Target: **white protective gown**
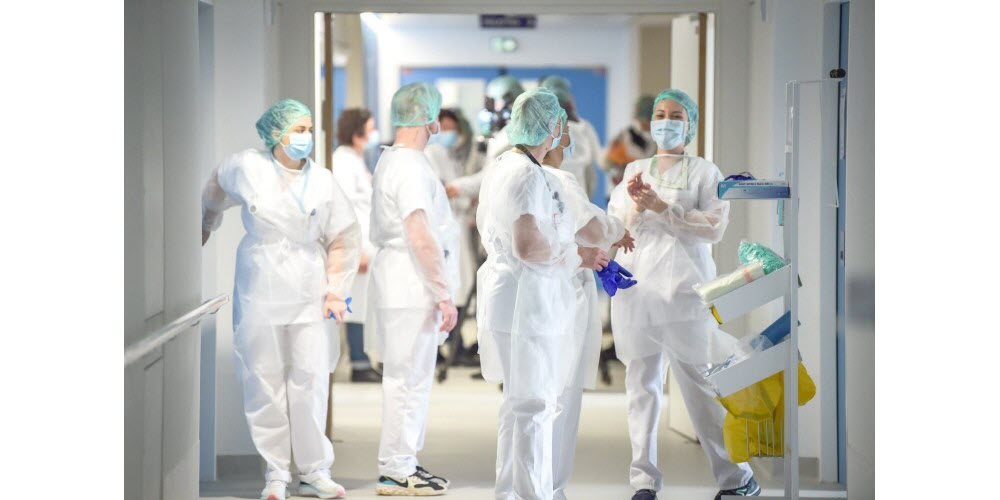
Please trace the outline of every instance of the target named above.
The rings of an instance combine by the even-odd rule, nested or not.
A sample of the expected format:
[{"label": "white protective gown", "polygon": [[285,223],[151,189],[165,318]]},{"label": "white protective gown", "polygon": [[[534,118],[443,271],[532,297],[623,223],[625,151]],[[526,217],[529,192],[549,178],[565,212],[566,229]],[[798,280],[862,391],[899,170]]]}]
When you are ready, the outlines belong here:
[{"label": "white protective gown", "polygon": [[[573,341],[570,353],[570,368],[567,385],[557,401],[557,415],[553,431],[553,487],[555,500],[567,499],[565,492],[572,474],[582,402],[583,389],[595,389],[601,348],[602,332],[597,286],[593,270],[579,268],[572,279],[576,300],[576,314],[572,333]],[[600,248],[606,251],[624,236],[625,230],[623,222],[615,217],[609,215],[591,202],[573,173],[545,166],[546,170],[562,181],[567,202],[574,216],[574,226],[578,246]]]},{"label": "white protective gown", "polygon": [[[721,240],[728,224],[729,202],[717,199],[716,184],[724,178],[717,166],[699,157],[688,156],[679,161],[674,157],[655,157],[632,162],[626,167],[624,181],[613,190],[608,212],[623,220],[635,239],[636,250],[629,254],[620,254],[616,260],[633,273],[638,281],[626,298],[612,301],[612,319],[617,356],[623,360],[637,359],[658,352],[671,352],[680,360],[690,363],[718,362],[730,353],[731,337],[719,330],[708,309],[694,290],[693,285],[715,279],[716,269],[710,246]],[[661,215],[649,210],[636,214],[634,203],[627,193],[628,180],[641,170],[643,178],[670,207]],[[654,166],[654,161],[677,162],[661,175]]]},{"label": "white protective gown", "polygon": [[[423,446],[437,347],[445,341],[447,333],[438,331],[442,321],[436,303],[454,297],[458,283],[458,230],[443,186],[434,173],[423,151],[397,146],[383,150],[374,174],[371,225],[371,241],[378,248],[372,263],[368,315],[365,331],[365,350],[373,360],[383,360],[383,400],[382,427],[378,461],[380,474],[399,479],[413,475],[418,464],[416,456]],[[414,232],[408,221],[419,220],[422,233]],[[423,253],[430,248],[435,254]]]},{"label": "white protective gown", "polygon": [[600,145],[596,138],[596,133],[588,122],[581,119],[581,121],[570,121],[566,123],[574,145],[574,153],[572,158],[564,159],[560,167],[561,171],[573,174],[585,192],[588,202],[595,188],[596,182],[595,165],[598,164],[601,152]]},{"label": "white protective gown", "polygon": [[[355,214],[360,227],[362,242],[361,252],[368,260],[370,264],[375,252],[375,247],[370,241],[370,222],[372,187],[372,176],[365,164],[364,159],[353,148],[341,145],[334,151],[332,161],[332,172],[335,180],[353,205]],[[363,324],[366,316],[367,292],[369,277],[367,272],[358,272],[353,282],[350,293],[352,300],[352,312],[348,318],[349,322]]]},{"label": "white protective gown", "polygon": [[474,173],[457,178],[453,182],[458,188],[463,197],[471,198],[478,195],[485,177],[493,167],[497,164],[496,159],[503,153],[511,149],[511,145],[507,137],[506,126],[488,140],[487,147],[487,151],[484,160],[483,168]]},{"label": "white protective gown", "polygon": [[325,433],[329,373],[336,367],[339,350],[334,321],[323,318],[323,302],[328,291],[345,298],[357,269],[361,234],[351,205],[328,171],[307,160],[301,171],[282,167],[269,152],[251,149],[228,157],[213,172],[203,192],[203,229],[212,231],[220,226],[224,209],[240,204],[246,234],[238,246],[233,314],[235,355],[244,390],[245,412],[255,446],[267,464],[267,480],[289,481],[293,454],[297,470],[306,475],[328,471],[333,461],[333,448]]},{"label": "white protective gown", "polygon": [[[467,214],[470,210],[471,200],[467,197],[461,196],[449,201],[454,218],[459,225],[459,261],[460,273],[458,290],[454,299],[456,307],[465,307],[475,282],[476,264],[476,256],[474,252],[474,242],[471,228],[466,224]],[[459,178],[465,167],[450,155],[449,150],[439,144],[429,144],[424,151],[427,156],[431,166],[440,181],[445,184]]]},{"label": "white protective gown", "polygon": [[[617,355],[626,365],[625,381],[632,460],[630,467],[630,484],[634,489],[662,489],[662,475],[657,466],[657,437],[666,368],[670,365],[698,437],[720,489],[730,489],[742,486],[753,476],[748,464],[733,464],[728,459],[722,436],[722,427],[725,411],[715,399],[715,393],[702,375],[710,363],[720,361],[731,352],[735,339],[721,331],[693,288],[694,284],[714,279],[716,272],[710,246],[720,241],[728,223],[729,202],[717,199],[716,183],[724,178],[716,165],[697,157],[656,156],[631,163],[626,167],[624,181],[613,191],[609,212],[623,218],[635,240],[636,250],[616,259],[634,274],[639,283],[612,301],[612,324]],[[660,214],[647,210],[639,214],[627,192],[628,179],[641,170],[644,179],[668,205],[668,209]],[[662,172],[658,165],[671,165]]]},{"label": "white protective gown", "polygon": [[501,155],[484,180],[476,222],[489,258],[478,271],[477,301],[480,354],[484,377],[493,383],[503,382],[503,401],[499,417],[496,498],[553,499],[552,464],[552,434],[557,401],[569,378],[576,300],[571,279],[581,263],[574,240],[573,216],[559,180],[518,152],[510,151]]}]

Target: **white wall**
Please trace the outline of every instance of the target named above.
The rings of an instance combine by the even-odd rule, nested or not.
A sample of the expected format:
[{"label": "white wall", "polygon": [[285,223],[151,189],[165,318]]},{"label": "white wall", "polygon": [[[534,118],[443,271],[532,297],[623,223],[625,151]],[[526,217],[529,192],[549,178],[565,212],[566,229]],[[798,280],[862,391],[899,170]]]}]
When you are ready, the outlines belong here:
[{"label": "white wall", "polygon": [[[608,70],[607,111],[606,129],[611,134],[624,127],[630,122],[634,105],[637,73],[634,52],[631,48],[632,27],[624,24],[611,28],[592,26],[584,28],[570,26],[546,28],[544,15],[539,21],[539,28],[534,30],[480,30],[476,16],[468,16],[469,27],[452,27],[448,29],[419,28],[391,29],[385,25],[379,32],[379,129],[390,132],[389,115],[392,94],[399,88],[401,66],[543,66],[587,67],[602,66]],[[517,39],[519,47],[515,53],[498,53],[490,49],[491,37],[509,35]]]},{"label": "white wall", "polygon": [[[819,162],[820,121],[815,119],[819,92],[811,87],[803,89],[802,98],[808,109],[802,117],[802,141],[810,146],[800,157],[800,186],[803,199],[800,209],[799,240],[800,272],[804,285],[799,291],[801,328],[799,344],[804,363],[817,384],[820,394],[800,411],[800,456],[805,457],[824,457],[820,468],[826,467],[826,479],[835,479],[828,468],[836,459],[835,442],[828,439],[836,433],[835,360],[821,358],[821,353],[830,354],[835,336],[835,318],[830,307],[835,307],[835,209],[830,198],[820,201],[820,180],[829,181],[835,174],[834,151],[827,151],[831,156]],[[750,122],[748,127],[749,149],[747,168],[759,178],[779,178],[784,171],[785,119],[785,84],[792,80],[814,80],[823,78],[830,68],[825,68],[824,45],[837,42],[824,39],[823,0],[780,0],[766,2],[766,18],[762,20],[758,3],[751,10],[750,72],[749,89]],[[777,225],[776,206],[771,202],[740,202],[747,214],[747,238],[783,251],[782,232]],[[749,332],[760,331],[780,315],[783,305],[779,302],[750,314],[748,322]],[[836,131],[836,113],[822,116],[826,132]]]},{"label": "white wall", "polygon": [[[198,3],[184,0],[128,0],[125,5],[126,16],[125,89],[125,242],[128,258],[125,264],[125,345],[197,307],[200,301],[201,261],[197,229],[200,224],[197,196],[199,180],[198,157],[203,139],[198,133],[199,58],[198,53]],[[198,395],[200,342],[191,328],[125,371],[126,498],[196,498],[198,494]]]},{"label": "white wall", "polygon": [[[278,18],[273,26],[267,23],[266,2],[216,1],[214,14],[215,54],[215,132],[214,161],[201,165],[203,181],[210,171],[226,156],[248,148],[264,147],[253,126],[261,113],[277,99],[278,72],[276,66]],[[216,327],[216,443],[218,455],[255,455],[256,451],[251,441],[243,410],[242,389],[235,370],[232,339],[232,310],[231,304],[218,311]],[[244,233],[238,211],[234,209],[226,212],[221,228],[213,234],[204,249],[207,276],[214,275],[214,293],[232,293],[234,281],[236,248]]]},{"label": "white wall", "polygon": [[[699,74],[700,50],[699,46],[698,21],[697,16],[684,15],[673,18],[671,22],[670,69],[670,87],[678,89],[686,93],[694,99],[698,99],[701,76]],[[689,154],[702,155],[698,148],[698,141],[697,136],[687,147]]]}]

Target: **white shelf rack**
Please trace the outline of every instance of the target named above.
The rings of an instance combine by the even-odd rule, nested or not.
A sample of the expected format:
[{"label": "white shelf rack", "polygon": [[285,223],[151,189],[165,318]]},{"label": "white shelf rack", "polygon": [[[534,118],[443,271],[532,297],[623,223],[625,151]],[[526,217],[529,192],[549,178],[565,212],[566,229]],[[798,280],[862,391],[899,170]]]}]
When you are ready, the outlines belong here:
[{"label": "white shelf rack", "polygon": [[[786,84],[786,118],[785,171],[790,195],[782,204],[783,197],[770,198],[783,205],[783,216],[778,220],[784,223],[784,256],[790,263],[785,267],[713,301],[716,311],[722,321],[738,317],[784,295],[786,310],[790,311],[790,332],[786,340],[710,376],[720,390],[729,394],[780,371],[784,371],[784,437],[783,441],[784,483],[784,496],[762,496],[757,498],[796,500],[800,498],[798,419],[798,404],[787,404],[798,402],[798,324],[799,320],[798,277],[799,154],[800,88],[802,84],[828,84],[839,80],[831,79],[814,81],[791,81]],[[735,500],[744,497],[722,496],[723,499]],[[807,496],[814,497],[813,492],[808,492]]]}]

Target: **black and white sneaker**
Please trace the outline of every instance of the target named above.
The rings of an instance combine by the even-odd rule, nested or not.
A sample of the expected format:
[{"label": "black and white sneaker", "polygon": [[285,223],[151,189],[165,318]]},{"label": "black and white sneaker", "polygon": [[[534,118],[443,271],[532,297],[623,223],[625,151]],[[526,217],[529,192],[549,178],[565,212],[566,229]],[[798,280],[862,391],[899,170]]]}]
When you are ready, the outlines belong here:
[{"label": "black and white sneaker", "polygon": [[446,487],[450,486],[450,481],[442,477],[434,475],[424,468],[418,465],[416,468],[416,474],[423,479],[441,484]]},{"label": "black and white sneaker", "polygon": [[657,496],[655,491],[650,489],[643,489],[636,491],[631,500],[657,500]]},{"label": "black and white sneaker", "polygon": [[377,495],[394,496],[437,496],[445,494],[447,490],[447,486],[436,482],[425,479],[416,473],[406,478],[398,479],[387,476],[380,476],[378,483],[375,490]]},{"label": "black and white sneaker", "polygon": [[743,486],[728,490],[722,490],[717,493],[715,500],[720,500],[726,496],[759,496],[761,493],[761,488],[755,479],[752,476],[749,481]]}]

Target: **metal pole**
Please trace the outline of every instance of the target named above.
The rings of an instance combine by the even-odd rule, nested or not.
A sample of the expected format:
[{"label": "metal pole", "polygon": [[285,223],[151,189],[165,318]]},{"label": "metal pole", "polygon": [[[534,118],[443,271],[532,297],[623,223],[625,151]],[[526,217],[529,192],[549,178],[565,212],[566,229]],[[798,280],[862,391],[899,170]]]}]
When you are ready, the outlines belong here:
[{"label": "metal pole", "polygon": [[784,393],[785,447],[784,451],[785,487],[785,498],[792,500],[799,499],[798,401],[798,282],[798,217],[799,203],[798,180],[799,154],[799,82],[793,81],[786,84],[786,137],[785,160],[786,174],[790,192],[790,198],[786,206],[787,213],[785,229],[786,256],[790,261],[789,288],[791,323],[789,339],[788,360],[784,374]]}]

